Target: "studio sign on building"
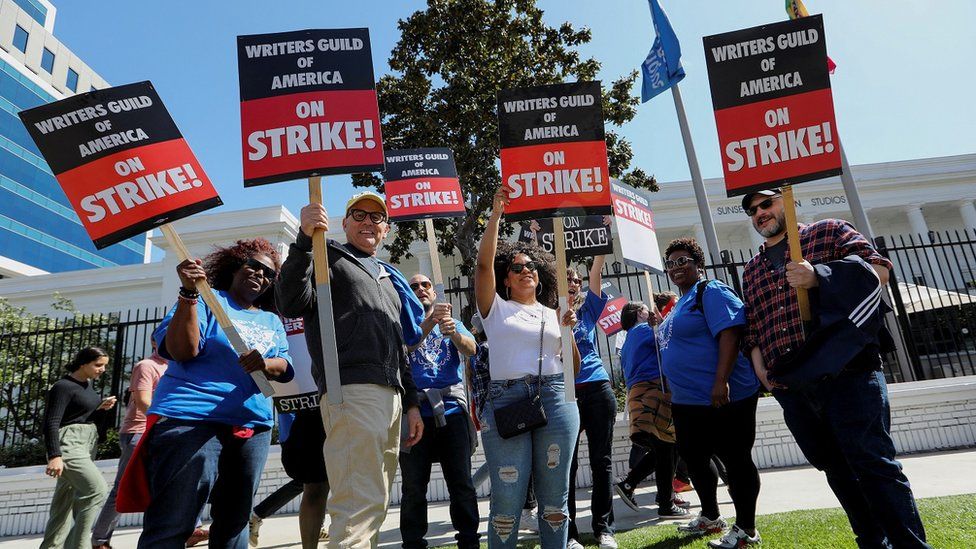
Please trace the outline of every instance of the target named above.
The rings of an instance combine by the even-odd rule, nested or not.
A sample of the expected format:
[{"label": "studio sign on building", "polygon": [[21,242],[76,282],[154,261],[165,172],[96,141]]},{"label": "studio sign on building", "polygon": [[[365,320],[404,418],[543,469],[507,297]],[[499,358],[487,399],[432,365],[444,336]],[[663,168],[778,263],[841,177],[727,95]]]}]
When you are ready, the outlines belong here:
[{"label": "studio sign on building", "polygon": [[[847,208],[847,197],[843,194],[837,194],[812,197],[796,197],[795,202],[798,214],[842,210]],[[730,204],[728,205],[719,205],[714,208],[714,214],[719,217],[732,215],[737,216],[743,216],[745,214],[740,204]]]}]

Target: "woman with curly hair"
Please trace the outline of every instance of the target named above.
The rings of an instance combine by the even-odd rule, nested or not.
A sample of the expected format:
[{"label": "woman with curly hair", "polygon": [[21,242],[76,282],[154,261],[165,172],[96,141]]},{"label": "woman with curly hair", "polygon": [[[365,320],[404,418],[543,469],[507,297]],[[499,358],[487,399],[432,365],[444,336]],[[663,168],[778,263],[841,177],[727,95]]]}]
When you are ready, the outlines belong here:
[{"label": "woman with curly hair", "polygon": [[[569,469],[579,429],[579,414],[575,403],[566,403],[562,361],[571,357],[561,357],[560,320],[555,309],[557,301],[555,262],[553,257],[534,244],[498,242],[499,223],[505,207],[510,202],[504,185],[495,195],[492,212],[480,245],[475,276],[476,305],[489,341],[489,368],[491,381],[481,419],[482,435],[492,488],[491,492],[488,547],[517,547],[520,516],[531,472],[541,516],[540,538],[543,549],[566,547],[568,531],[568,494],[570,487]],[[506,438],[501,437],[498,420],[507,406],[539,397],[547,419],[546,425]],[[575,326],[577,319],[571,308],[562,317],[562,325]],[[580,363],[579,352],[574,339],[572,361],[577,372]]]},{"label": "woman with curly hair", "polygon": [[[203,260],[189,258],[176,266],[181,286],[176,304],[153,333],[159,354],[171,362],[160,381],[147,414],[155,422],[144,439],[150,499],[138,547],[183,547],[195,526],[196,518],[208,499],[211,503],[210,546],[243,549],[247,547],[249,514],[270,444],[273,418],[270,398],[263,396],[251,376],[251,372],[262,372],[267,378],[285,382],[294,377],[284,328],[272,305],[270,291],[281,263],[277,252],[266,239],[238,240],[232,247],[218,248]],[[238,356],[211,311],[197,293],[195,282],[208,279],[216,296],[250,350]]]},{"label": "woman with curly hair", "polygon": [[672,411],[677,449],[687,466],[702,507],[700,515],[678,530],[695,535],[721,533],[727,525],[720,515],[717,500],[717,475],[710,465],[712,455],[717,455],[727,468],[729,490],[736,511],[735,524],[721,539],[708,542],[712,548],[735,548],[761,542],[755,526],[756,504],[760,487],[760,477],[751,455],[755,437],[759,383],[748,360],[739,352],[739,344],[746,321],[743,303],[728,286],[718,281],[703,279],[704,254],[695,239],[674,239],[665,250],[665,268],[682,295],[657,331],[663,371],[672,394]]}]

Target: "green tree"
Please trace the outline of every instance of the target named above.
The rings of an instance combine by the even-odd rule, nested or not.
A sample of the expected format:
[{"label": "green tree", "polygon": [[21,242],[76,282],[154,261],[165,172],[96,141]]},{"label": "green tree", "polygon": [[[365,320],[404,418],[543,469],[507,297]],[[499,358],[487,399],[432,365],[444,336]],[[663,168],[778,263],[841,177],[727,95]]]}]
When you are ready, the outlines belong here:
[{"label": "green tree", "polygon": [[[595,80],[601,64],[592,58],[582,58],[576,48],[591,41],[591,31],[586,28],[577,29],[568,21],[557,27],[547,25],[535,0],[428,0],[428,7],[399,22],[401,37],[391,53],[389,62],[394,73],[383,77],[376,83],[386,148],[449,147],[454,153],[461,185],[471,215],[458,219],[434,220],[441,254],[451,255],[460,251],[462,274],[471,275],[493,195],[499,185],[496,97],[498,90],[556,83]],[[635,71],[612,82],[603,92],[603,111],[608,126],[619,127],[633,118],[640,100],[629,93],[638,75]],[[656,181],[640,169],[629,169],[633,154],[630,144],[609,128],[606,132],[610,175],[635,186],[657,191]],[[422,222],[397,223],[395,239],[387,245],[394,261],[408,255],[411,242],[426,239]],[[354,185],[382,189],[382,179],[374,174],[355,174]],[[509,235],[511,226],[503,229]]]}]

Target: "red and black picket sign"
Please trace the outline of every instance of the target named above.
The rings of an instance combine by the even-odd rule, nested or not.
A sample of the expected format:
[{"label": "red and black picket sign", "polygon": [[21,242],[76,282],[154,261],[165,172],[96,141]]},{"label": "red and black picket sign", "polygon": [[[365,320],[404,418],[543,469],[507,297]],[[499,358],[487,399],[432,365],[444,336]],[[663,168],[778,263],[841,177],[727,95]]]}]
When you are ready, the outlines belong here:
[{"label": "red and black picket sign", "polygon": [[841,173],[840,151],[828,71],[828,64],[822,15],[817,15],[704,37],[703,41],[728,197],[833,176]]},{"label": "red and black picket sign", "polygon": [[602,285],[602,292],[607,295],[608,300],[597,322],[597,324],[607,336],[611,336],[622,330],[621,319],[622,309],[628,302],[627,298],[610,282],[604,282]]},{"label": "red and black picket sign", "polygon": [[422,148],[387,151],[384,189],[390,220],[395,221],[402,221],[448,217],[460,217],[465,215],[464,199],[462,194],[452,151],[447,148]]},{"label": "red and black picket sign", "polygon": [[504,212],[508,221],[515,221],[543,218],[610,214],[609,178],[603,119],[601,86],[599,82],[578,82],[500,91],[498,97],[498,114],[502,183],[511,189],[511,202]]},{"label": "red and black picket sign", "polygon": [[244,187],[322,175],[382,171],[384,158],[368,28],[308,30],[237,37],[240,86]]},{"label": "red and black picket sign", "polygon": [[220,205],[222,201],[150,82],[146,81],[89,92],[20,112],[19,116],[47,162],[96,247],[101,249],[156,227]]}]

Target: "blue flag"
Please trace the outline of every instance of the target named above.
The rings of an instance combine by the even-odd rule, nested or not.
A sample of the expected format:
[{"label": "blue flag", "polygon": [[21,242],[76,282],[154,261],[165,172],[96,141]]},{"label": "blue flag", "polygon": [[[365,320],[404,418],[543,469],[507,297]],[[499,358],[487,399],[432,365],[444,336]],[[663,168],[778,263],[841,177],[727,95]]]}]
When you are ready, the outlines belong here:
[{"label": "blue flag", "polygon": [[656,35],[653,45],[642,65],[642,102],[646,102],[684,78],[685,74],[680,62],[681,51],[680,45],[667,17],[657,0],[649,0],[649,3]]}]

